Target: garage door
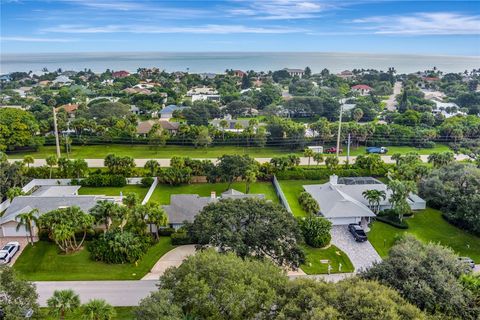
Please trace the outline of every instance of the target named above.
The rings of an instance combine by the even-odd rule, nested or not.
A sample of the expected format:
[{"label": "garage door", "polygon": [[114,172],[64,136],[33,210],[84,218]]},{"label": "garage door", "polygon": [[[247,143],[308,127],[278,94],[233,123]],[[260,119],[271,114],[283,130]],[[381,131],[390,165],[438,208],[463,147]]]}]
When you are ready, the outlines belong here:
[{"label": "garage door", "polygon": [[347,218],[335,218],[329,219],[332,223],[334,225],[347,225],[353,223],[359,223],[361,220],[361,218],[353,217],[349,217]]}]

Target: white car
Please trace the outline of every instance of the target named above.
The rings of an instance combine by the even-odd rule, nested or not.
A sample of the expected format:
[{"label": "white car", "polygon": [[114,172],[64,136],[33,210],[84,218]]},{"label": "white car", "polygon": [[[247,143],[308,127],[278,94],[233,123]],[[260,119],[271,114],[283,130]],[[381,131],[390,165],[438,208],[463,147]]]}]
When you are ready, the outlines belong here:
[{"label": "white car", "polygon": [[18,242],[14,241],[15,242],[10,242],[5,245],[0,251],[0,264],[5,264],[9,263],[14,256],[19,250],[20,249],[20,245]]}]

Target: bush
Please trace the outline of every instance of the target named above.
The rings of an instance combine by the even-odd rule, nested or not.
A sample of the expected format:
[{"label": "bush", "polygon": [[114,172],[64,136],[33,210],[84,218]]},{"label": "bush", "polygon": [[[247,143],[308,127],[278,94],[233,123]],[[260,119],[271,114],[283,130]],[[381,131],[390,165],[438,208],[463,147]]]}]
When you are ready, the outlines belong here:
[{"label": "bush", "polygon": [[331,240],[331,236],[330,231],[333,223],[322,217],[316,216],[310,216],[306,218],[299,219],[299,225],[301,230],[304,237],[305,242],[309,245],[313,247],[319,248],[327,246]]},{"label": "bush", "polygon": [[[282,180],[324,180],[328,179],[332,172],[326,168],[309,168],[295,167],[290,169],[282,171],[277,172],[276,175],[277,179]],[[355,177],[368,176],[372,175],[367,170],[356,168],[349,169],[338,169],[334,172],[339,176],[350,177]]]},{"label": "bush", "polygon": [[[384,210],[379,212],[376,218],[377,220],[382,222],[393,226],[400,229],[408,229],[408,224],[405,220],[401,221],[400,220],[396,211],[391,209],[386,209]],[[403,216],[411,216],[412,214],[411,212]]]},{"label": "bush", "polygon": [[171,236],[174,232],[175,234],[175,229],[173,228],[159,228],[158,231],[159,236]]},{"label": "bush", "polygon": [[[107,175],[95,174],[88,177],[79,181],[80,185],[86,187],[123,187],[128,183],[125,177],[118,175]],[[74,182],[72,179],[72,185]],[[78,183],[76,180],[75,183]]]},{"label": "bush", "polygon": [[171,234],[171,241],[173,245],[183,245],[192,244],[193,242],[191,238],[186,231],[182,230]]},{"label": "bush", "polygon": [[97,239],[92,241],[88,247],[91,254],[91,258],[96,261],[100,261],[113,264],[128,263],[133,263],[137,261],[142,257],[149,247],[151,243],[149,237],[141,236],[136,235],[128,231],[122,231],[118,230],[111,230],[100,235]]},{"label": "bush", "polygon": [[154,178],[150,177],[145,177],[141,179],[141,183],[142,187],[148,188],[153,184],[154,180]]},{"label": "bush", "polygon": [[320,208],[317,201],[310,195],[310,193],[309,193],[305,191],[301,192],[298,201],[304,211],[310,214],[317,214],[320,210]]}]

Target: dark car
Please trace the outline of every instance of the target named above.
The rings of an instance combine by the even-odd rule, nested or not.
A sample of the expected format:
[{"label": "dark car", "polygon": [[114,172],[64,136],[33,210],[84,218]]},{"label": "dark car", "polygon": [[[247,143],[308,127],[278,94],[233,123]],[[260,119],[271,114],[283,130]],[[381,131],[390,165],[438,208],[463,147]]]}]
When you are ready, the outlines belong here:
[{"label": "dark car", "polygon": [[[336,153],[337,149],[336,147],[331,147],[327,149],[326,148],[325,153],[332,153],[330,154]],[[343,151],[340,147],[339,152],[340,153],[344,152]]]},{"label": "dark car", "polygon": [[350,231],[357,242],[363,242],[367,240],[367,236],[363,229],[360,225],[356,224],[349,224],[348,229],[349,227],[349,231]]}]

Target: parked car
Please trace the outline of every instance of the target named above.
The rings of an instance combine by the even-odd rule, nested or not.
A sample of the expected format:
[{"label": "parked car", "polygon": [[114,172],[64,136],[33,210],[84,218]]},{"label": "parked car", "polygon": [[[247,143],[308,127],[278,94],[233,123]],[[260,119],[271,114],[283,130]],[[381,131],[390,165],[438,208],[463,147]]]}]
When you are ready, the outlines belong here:
[{"label": "parked car", "polygon": [[[330,153],[332,154],[337,152],[337,148],[335,147],[330,147],[331,148],[327,148],[325,151],[325,153]],[[343,151],[340,147],[339,152],[340,153],[344,152]]]},{"label": "parked car", "polygon": [[19,250],[20,249],[20,245],[18,242],[14,241],[15,242],[10,242],[5,245],[0,251],[0,264],[5,264],[9,263],[14,256]]},{"label": "parked car", "polygon": [[472,269],[476,268],[475,267],[475,262],[469,257],[459,257],[458,260],[464,263],[466,263],[464,264]]},{"label": "parked car", "polygon": [[366,150],[367,153],[372,154],[370,153],[382,154],[386,154],[388,152],[388,148],[384,147],[367,147]]},{"label": "parked car", "polygon": [[355,239],[355,241],[359,242],[363,242],[367,240],[367,236],[365,232],[361,226],[357,224],[349,224],[348,229],[349,227],[349,230],[352,234]]}]

